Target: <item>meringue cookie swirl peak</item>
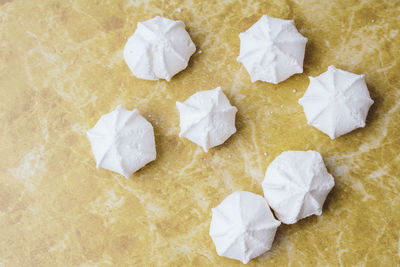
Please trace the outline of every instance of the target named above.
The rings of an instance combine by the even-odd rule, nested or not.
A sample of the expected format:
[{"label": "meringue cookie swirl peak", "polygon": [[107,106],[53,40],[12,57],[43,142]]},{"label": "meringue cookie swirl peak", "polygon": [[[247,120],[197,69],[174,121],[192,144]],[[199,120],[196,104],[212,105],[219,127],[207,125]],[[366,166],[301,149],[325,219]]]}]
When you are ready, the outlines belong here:
[{"label": "meringue cookie swirl peak", "polygon": [[189,59],[196,49],[194,44],[185,28],[185,24],[181,20],[175,21],[167,18],[156,16],[156,17],[137,24],[137,28],[133,35],[129,38],[124,48],[124,58],[129,68],[136,77],[147,80],[155,80],[164,79],[168,81],[176,74],[187,67]]},{"label": "meringue cookie swirl peak", "polygon": [[302,105],[309,125],[313,126],[329,136],[332,140],[353,130],[360,127],[365,127],[366,118],[370,107],[374,102],[370,97],[368,89],[366,84],[364,75],[359,75],[329,66],[327,71],[316,77],[309,77],[310,83],[303,97],[297,102]]},{"label": "meringue cookie swirl peak", "polygon": [[308,39],[300,34],[295,27],[293,20],[284,20],[263,15],[259,20],[246,31],[239,34],[240,42],[240,54],[237,60],[242,63],[250,75],[252,83],[258,80],[276,84],[287,79],[294,74],[303,72],[303,63],[305,51],[305,47]]},{"label": "meringue cookie swirl peak", "polygon": [[153,127],[145,118],[140,115],[139,111],[135,109],[131,111],[127,110],[120,104],[115,110],[102,116],[93,128],[88,131],[87,134],[90,141],[93,153],[97,163],[97,168],[104,168],[119,173],[128,178],[135,172],[150,162],[156,159],[156,151]]},{"label": "meringue cookie swirl peak", "polygon": [[236,132],[235,119],[237,108],[231,105],[228,99],[222,91],[220,86],[215,89],[198,92],[191,96],[184,102],[176,102],[176,104],[180,114],[180,137],[184,137],[203,147],[203,149],[206,153],[211,148],[219,145],[225,142],[230,136]]}]

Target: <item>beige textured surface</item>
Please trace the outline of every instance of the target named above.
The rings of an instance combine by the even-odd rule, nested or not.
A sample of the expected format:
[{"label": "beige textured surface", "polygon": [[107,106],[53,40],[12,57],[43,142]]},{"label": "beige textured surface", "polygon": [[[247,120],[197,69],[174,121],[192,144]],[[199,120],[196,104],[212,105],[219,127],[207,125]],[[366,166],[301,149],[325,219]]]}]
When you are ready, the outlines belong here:
[{"label": "beige textured surface", "polygon": [[[80,265],[193,266],[238,266],[237,262],[217,256],[208,232],[212,208],[234,190],[246,190],[262,194],[261,183],[266,167],[281,151],[314,149],[321,152],[337,184],[329,196],[322,216],[305,219],[294,225],[280,227],[271,252],[250,262],[249,266],[343,265],[394,266],[399,265],[400,205],[400,138],[399,134],[400,108],[400,34],[400,2],[395,0],[345,1],[190,1],[42,1],[2,0],[0,8],[0,150],[0,266],[76,266]],[[306,120],[298,101],[308,85],[307,75],[315,76],[325,71],[330,64],[352,72],[366,74],[366,80],[375,103],[370,111],[366,128],[357,130],[334,141],[306,124]],[[294,76],[278,85],[259,82],[252,84],[246,71],[235,59],[239,53],[239,34],[257,21],[262,14],[294,20],[300,32],[308,38],[304,74]],[[105,170],[97,170],[85,131],[93,126],[100,116],[114,109],[119,103],[130,109],[136,108],[154,124],[159,158],[128,179]],[[127,37],[135,31],[136,23],[157,15],[183,20],[201,54],[195,53],[187,69],[167,83],[138,80],[132,76],[122,57],[122,50]],[[211,89],[221,85],[233,105],[238,108],[237,123],[238,132],[224,144],[205,153],[197,145],[178,137],[179,125],[175,101],[182,101],[199,90]]]}]

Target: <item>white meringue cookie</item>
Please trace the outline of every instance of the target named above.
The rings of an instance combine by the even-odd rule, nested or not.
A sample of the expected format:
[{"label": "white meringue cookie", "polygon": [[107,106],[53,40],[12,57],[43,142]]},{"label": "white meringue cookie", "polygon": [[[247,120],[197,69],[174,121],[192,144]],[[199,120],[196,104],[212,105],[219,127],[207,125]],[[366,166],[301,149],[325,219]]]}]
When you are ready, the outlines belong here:
[{"label": "white meringue cookie", "polygon": [[236,132],[235,121],[235,116],[237,111],[236,107],[232,106],[220,87],[217,87],[216,89],[198,92],[191,96],[184,103],[176,102],[176,104],[180,114],[180,125],[181,131],[179,135],[180,137],[184,137],[203,147],[204,151],[208,152],[209,148],[219,145],[225,142],[230,136]]},{"label": "white meringue cookie", "polygon": [[328,173],[323,161],[322,156],[317,151],[287,151],[280,154],[268,167],[262,185],[265,197],[270,207],[274,210],[275,214],[280,221],[286,224],[292,224],[303,218],[313,215],[321,215],[323,204],[328,194],[334,186],[334,178]]},{"label": "white meringue cookie", "polygon": [[280,224],[274,217],[270,209],[265,200],[262,196],[250,192],[242,191],[236,191],[227,197],[216,207],[212,209],[212,217],[209,233],[216,247],[217,254],[229,258],[239,260],[246,264],[252,259],[270,250],[275,236],[276,231]]},{"label": "white meringue cookie", "polygon": [[298,32],[294,24],[293,20],[284,20],[263,15],[257,22],[246,31],[239,35],[240,41],[240,54],[237,60],[242,63],[250,75],[252,83],[259,80],[276,84],[287,79],[294,74],[303,72],[303,63],[305,51],[305,47],[308,40]]},{"label": "white meringue cookie", "polygon": [[367,86],[365,82],[365,76],[355,74],[335,68],[334,66],[330,66],[327,71],[316,77],[310,77],[310,83],[304,96],[298,101],[303,107],[308,123],[328,135],[332,140],[357,128],[361,127],[365,127],[365,121],[370,107],[374,102],[370,97]]},{"label": "white meringue cookie", "polygon": [[189,59],[196,49],[194,44],[185,28],[185,24],[181,21],[176,21],[158,16],[154,18],[137,24],[137,28],[134,34],[128,40],[124,49],[124,59],[134,75],[139,78],[149,80],[153,80],[164,79],[168,81],[176,74],[187,67]]},{"label": "white meringue cookie", "polygon": [[156,149],[153,128],[151,124],[144,118],[140,114],[136,109],[131,111],[127,110],[120,104],[115,110],[102,116],[93,128],[87,132],[97,164],[97,168],[104,168],[119,173],[128,178],[135,172],[150,162],[156,159]]}]

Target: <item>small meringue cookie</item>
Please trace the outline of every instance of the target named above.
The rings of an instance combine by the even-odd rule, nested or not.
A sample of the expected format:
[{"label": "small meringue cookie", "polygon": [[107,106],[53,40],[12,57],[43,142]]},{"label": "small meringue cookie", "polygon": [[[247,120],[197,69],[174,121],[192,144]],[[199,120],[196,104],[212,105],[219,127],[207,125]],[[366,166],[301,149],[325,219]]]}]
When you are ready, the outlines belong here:
[{"label": "small meringue cookie", "polygon": [[366,118],[370,107],[374,102],[370,97],[368,89],[366,84],[364,75],[359,75],[335,68],[334,66],[330,66],[327,71],[316,77],[310,77],[310,83],[305,94],[298,102],[302,105],[309,125],[313,126],[328,135],[332,140],[353,130],[360,127],[365,127]]},{"label": "small meringue cookie", "polygon": [[237,111],[236,107],[232,106],[220,87],[217,87],[216,89],[198,92],[191,96],[184,103],[176,102],[176,104],[180,114],[180,126],[181,130],[179,136],[184,137],[203,147],[204,151],[207,152],[211,148],[224,143],[230,136],[236,132],[235,121],[235,116]]},{"label": "small meringue cookie", "polygon": [[334,178],[328,172],[326,168],[321,155],[315,151],[287,151],[282,153],[268,166],[262,186],[265,198],[279,220],[286,224],[291,224],[295,223],[299,220],[312,215],[321,215],[323,204],[328,194],[334,186]]},{"label": "small meringue cookie", "polygon": [[227,197],[216,207],[212,209],[212,217],[209,233],[216,247],[216,250],[218,255],[241,261],[246,264],[252,259],[259,256],[267,251],[271,248],[275,235],[277,229],[281,223],[275,219],[265,199],[261,196],[250,192],[242,191],[236,191]]},{"label": "small meringue cookie", "polygon": [[189,59],[196,49],[194,44],[185,28],[185,24],[181,21],[176,21],[158,16],[154,18],[137,24],[137,28],[135,32],[128,40],[124,48],[124,58],[128,66],[136,77],[147,80],[155,80],[164,79],[168,81],[176,74],[187,67]]},{"label": "small meringue cookie", "polygon": [[156,159],[156,151],[153,127],[136,109],[131,111],[127,110],[120,104],[115,110],[101,117],[94,127],[87,132],[97,164],[97,168],[104,168],[119,173],[128,178],[135,172],[150,162]]},{"label": "small meringue cookie", "polygon": [[242,63],[250,75],[252,83],[259,80],[276,84],[287,79],[294,74],[303,72],[303,63],[305,51],[305,47],[308,40],[298,32],[294,24],[293,20],[284,20],[263,15],[257,22],[246,31],[239,34],[240,42],[240,54],[237,60]]}]

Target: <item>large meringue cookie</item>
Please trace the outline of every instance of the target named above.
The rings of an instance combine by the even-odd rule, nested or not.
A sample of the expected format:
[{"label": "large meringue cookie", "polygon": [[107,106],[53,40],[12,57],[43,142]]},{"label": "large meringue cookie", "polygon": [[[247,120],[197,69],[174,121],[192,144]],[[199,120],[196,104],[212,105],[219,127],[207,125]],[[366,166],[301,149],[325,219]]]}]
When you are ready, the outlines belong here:
[{"label": "large meringue cookie", "polygon": [[287,79],[294,74],[303,72],[303,63],[305,51],[305,47],[308,39],[301,35],[297,30],[294,24],[293,20],[284,20],[263,15],[258,21],[245,32],[240,34],[240,54],[237,60],[242,63],[250,75],[252,83],[259,80],[276,84]]},{"label": "large meringue cookie", "polygon": [[185,28],[185,24],[181,21],[176,21],[158,16],[154,18],[137,24],[137,28],[134,34],[128,40],[124,49],[124,59],[134,75],[139,78],[149,80],[153,80],[164,79],[168,81],[176,74],[186,68],[191,55],[195,52],[196,48]]},{"label": "large meringue cookie", "polygon": [[280,224],[274,217],[264,198],[261,196],[250,192],[242,191],[236,191],[227,197],[216,207],[212,209],[212,217],[209,233],[216,247],[217,254],[229,258],[239,260],[246,264],[252,259],[270,250],[275,236],[276,231]]},{"label": "large meringue cookie", "polygon": [[370,97],[368,89],[366,84],[364,75],[359,75],[338,69],[333,66],[329,66],[327,71],[316,77],[310,77],[310,83],[304,96],[298,101],[303,107],[308,123],[328,135],[332,140],[357,128],[361,127],[365,127],[365,121],[370,107],[374,102]]},{"label": "large meringue cookie", "polygon": [[131,111],[127,110],[120,104],[115,110],[102,116],[93,128],[87,132],[97,164],[97,168],[104,168],[119,173],[128,178],[135,172],[150,162],[156,159],[156,149],[153,128],[151,124],[144,118],[140,114],[136,109]]},{"label": "large meringue cookie", "polygon": [[184,137],[203,147],[204,151],[208,152],[209,148],[220,145],[226,141],[230,136],[236,132],[235,121],[235,116],[237,111],[236,107],[232,106],[220,87],[212,90],[202,91],[196,93],[190,97],[184,102],[176,102],[176,104],[180,114],[180,127],[181,131],[179,135],[180,137]]},{"label": "large meringue cookie", "polygon": [[323,161],[322,156],[317,151],[287,151],[280,154],[268,167],[262,185],[265,198],[279,220],[286,224],[292,224],[303,218],[313,215],[321,215],[323,204],[328,194],[334,186],[334,178],[328,173]]}]

